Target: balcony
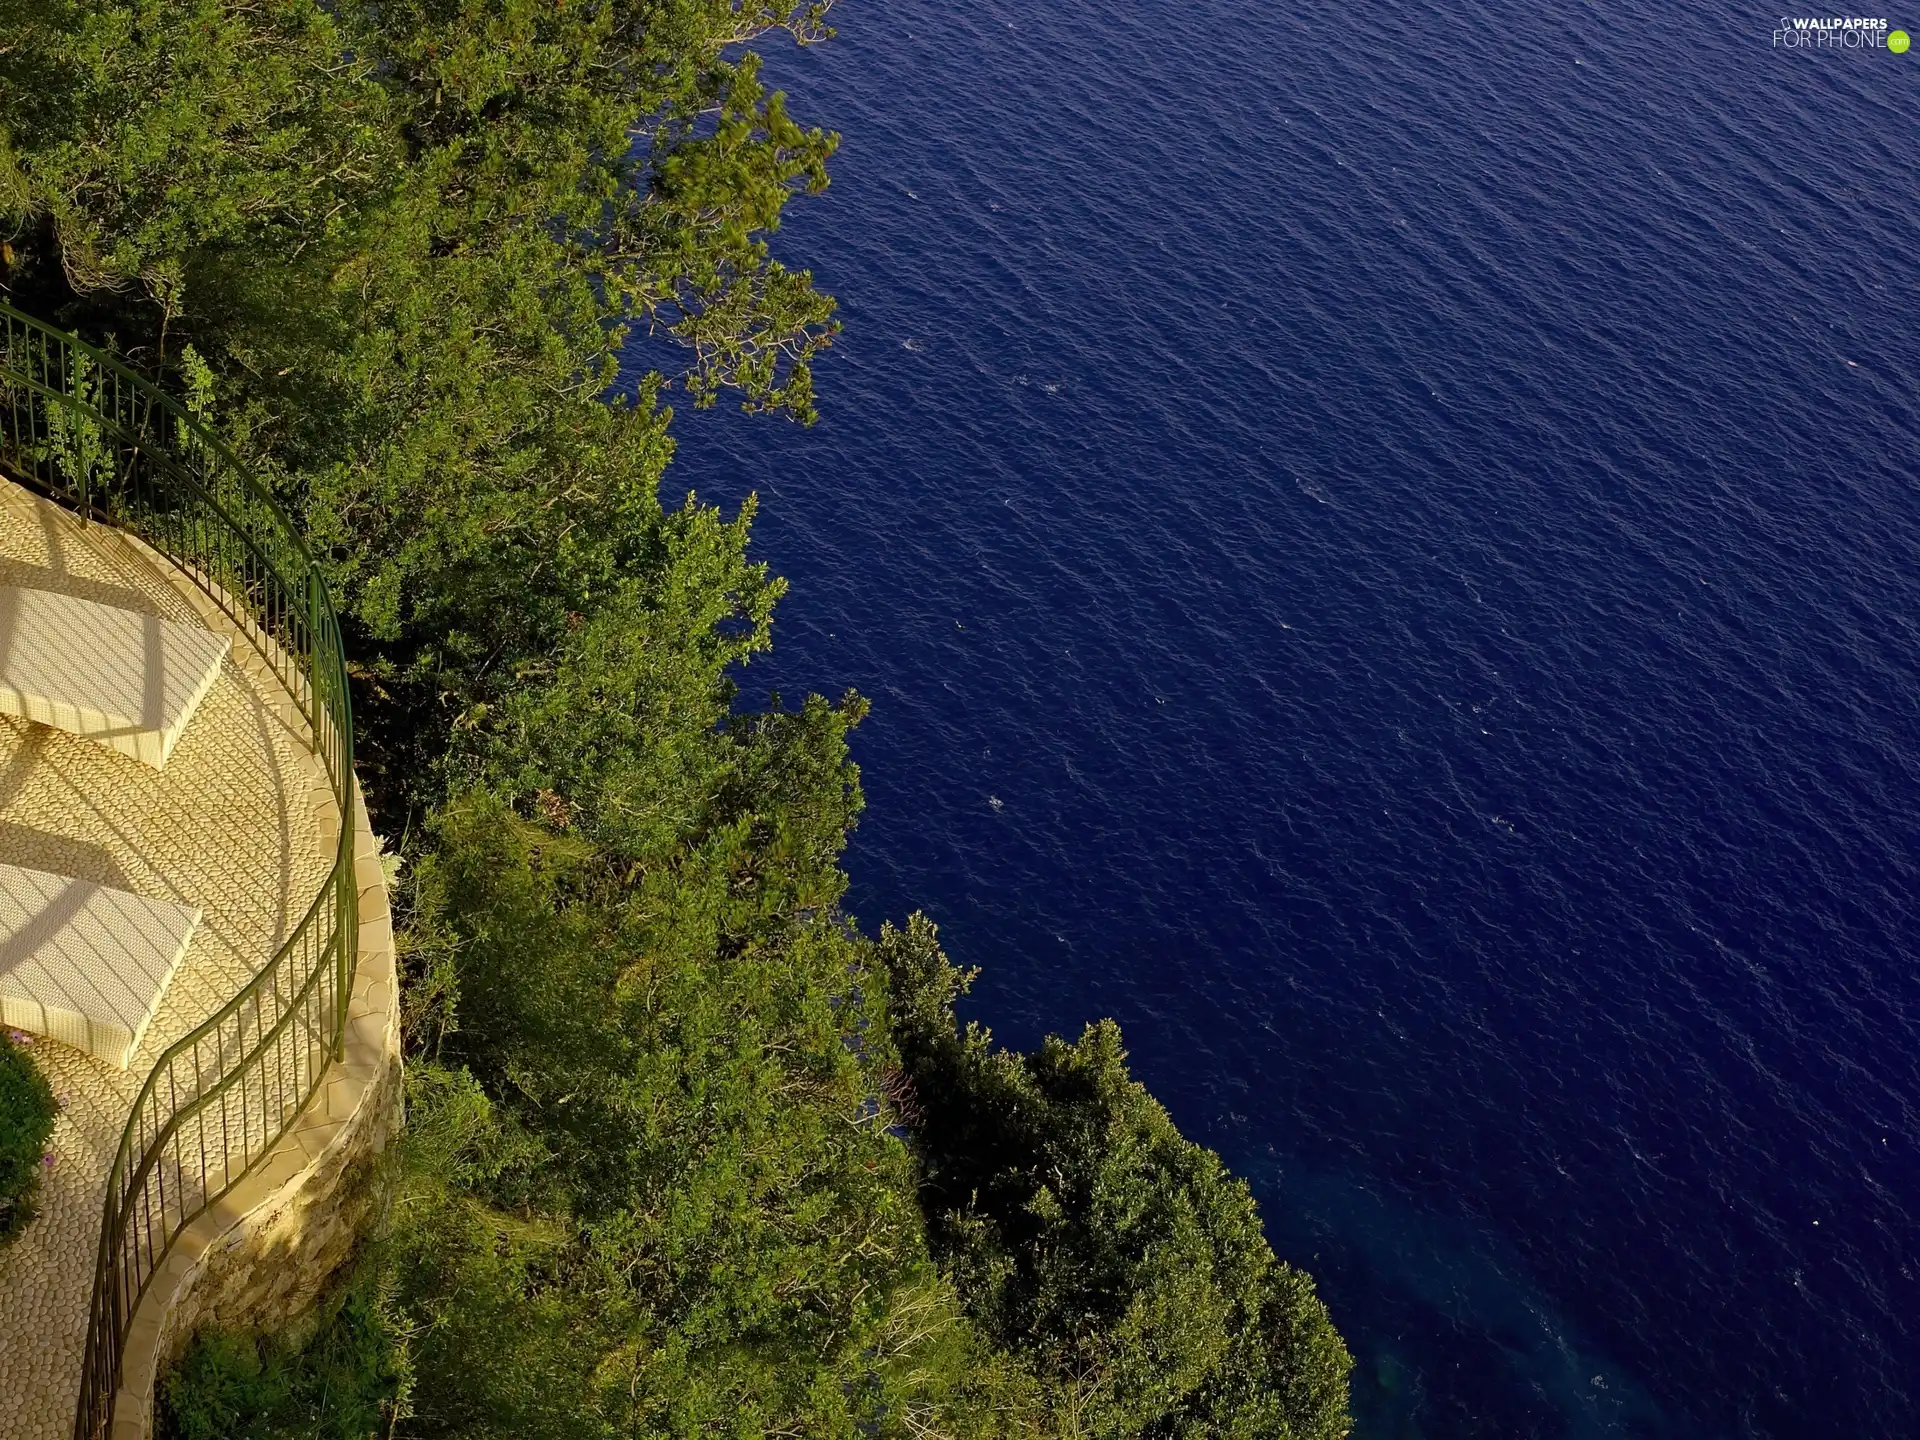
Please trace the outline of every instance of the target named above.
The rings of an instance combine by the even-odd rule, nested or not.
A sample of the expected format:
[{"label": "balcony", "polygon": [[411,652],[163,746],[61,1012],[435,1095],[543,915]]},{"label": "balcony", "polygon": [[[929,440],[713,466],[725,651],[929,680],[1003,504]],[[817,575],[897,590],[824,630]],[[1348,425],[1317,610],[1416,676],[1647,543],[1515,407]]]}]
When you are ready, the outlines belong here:
[{"label": "balcony", "polygon": [[0,1440],[147,1435],[154,1377],[233,1265],[266,1242],[298,1252],[284,1216],[313,1209],[314,1187],[338,1180],[340,1147],[385,1134],[364,1112],[398,1065],[392,957],[383,871],[351,771],[351,726],[338,633],[322,584],[285,515],[175,406],[111,360],[0,307],[0,664],[0,1016],[22,1030],[63,1105],[33,1222],[0,1257]]}]

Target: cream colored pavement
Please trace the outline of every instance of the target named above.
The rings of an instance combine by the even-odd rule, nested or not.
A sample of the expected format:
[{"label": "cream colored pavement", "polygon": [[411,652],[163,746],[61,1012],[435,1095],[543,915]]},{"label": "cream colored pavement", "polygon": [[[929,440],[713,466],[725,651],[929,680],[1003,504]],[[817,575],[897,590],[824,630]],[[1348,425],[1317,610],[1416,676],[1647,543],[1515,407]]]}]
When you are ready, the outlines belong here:
[{"label": "cream colored pavement", "polygon": [[[64,1440],[71,1432],[107,1171],[134,1097],[160,1052],[235,994],[297,926],[329,872],[340,817],[310,797],[326,793],[303,733],[288,720],[288,699],[245,640],[239,637],[161,771],[80,736],[0,715],[0,862],[76,878],[204,912],[155,1018],[123,1071],[68,1046],[35,1037],[30,1046],[64,1106],[53,1137],[54,1163],[39,1188],[39,1215],[16,1241],[0,1250],[0,1440]],[[203,596],[139,545],[106,526],[83,526],[74,516],[0,479],[0,585],[53,591],[182,624],[215,625]]]},{"label": "cream colored pavement", "polygon": [[0,585],[0,711],[91,738],[145,763],[161,769],[202,698],[217,679],[231,641],[200,626],[175,623],[144,612],[100,604],[55,591]]}]

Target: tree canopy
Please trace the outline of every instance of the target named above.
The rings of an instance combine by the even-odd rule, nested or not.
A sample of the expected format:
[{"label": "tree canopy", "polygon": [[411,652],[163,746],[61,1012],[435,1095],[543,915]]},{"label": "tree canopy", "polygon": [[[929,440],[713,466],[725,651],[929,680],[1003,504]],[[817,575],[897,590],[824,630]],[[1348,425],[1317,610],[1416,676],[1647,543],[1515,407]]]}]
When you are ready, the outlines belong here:
[{"label": "tree canopy", "polygon": [[[303,511],[362,644],[367,677],[403,703],[370,707],[372,758],[408,789],[439,760],[444,732],[551,651],[565,625],[660,544],[656,489],[671,453],[663,395],[678,391],[705,405],[729,387],[747,408],[813,418],[811,362],[837,329],[831,300],[770,255],[767,237],[794,191],[822,188],[837,137],[798,125],[758,78],[755,37],[825,38],[824,7],[779,0],[536,0],[377,4],[308,0],[0,0],[0,218],[12,227],[3,280],[17,302],[117,348],[164,379],[204,360],[221,425]],[[621,348],[639,331],[676,343],[686,362],[675,374],[620,378]]]},{"label": "tree canopy", "polygon": [[931,922],[916,914],[903,931],[884,926],[877,947],[891,983],[894,1032],[910,1084],[931,1250],[952,1277],[970,1318],[1039,1380],[1055,1417],[1072,1419],[1065,1433],[1107,1436],[1268,1436],[1334,1440],[1346,1433],[1347,1355],[1306,1277],[1277,1260],[1266,1243],[1251,1193],[1212,1153],[1182,1138],[1162,1107],[1127,1073],[1119,1029],[1111,1020],[1088,1026],[1078,1043],[1051,1036],[1031,1054],[1000,1050],[977,1024],[959,1029],[951,1009],[973,978],[946,960]]}]

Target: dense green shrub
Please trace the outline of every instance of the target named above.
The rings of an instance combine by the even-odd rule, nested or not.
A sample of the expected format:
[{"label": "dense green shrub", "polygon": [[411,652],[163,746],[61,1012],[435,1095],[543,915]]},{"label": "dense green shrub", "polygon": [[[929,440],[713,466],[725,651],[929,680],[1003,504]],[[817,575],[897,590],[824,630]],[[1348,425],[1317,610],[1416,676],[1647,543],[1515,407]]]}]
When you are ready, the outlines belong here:
[{"label": "dense green shrub", "polygon": [[303,1343],[290,1347],[283,1339],[243,1333],[215,1332],[201,1335],[163,1382],[158,1430],[162,1440],[360,1440],[386,1435],[406,1392],[404,1351],[394,1341],[395,1329],[371,1283],[375,1272],[370,1270],[323,1305]]},{"label": "dense green shrub", "polygon": [[44,1160],[57,1113],[55,1097],[24,1044],[16,1042],[6,1031],[0,1031],[0,1245],[17,1235],[31,1217],[33,1197],[44,1168]]}]

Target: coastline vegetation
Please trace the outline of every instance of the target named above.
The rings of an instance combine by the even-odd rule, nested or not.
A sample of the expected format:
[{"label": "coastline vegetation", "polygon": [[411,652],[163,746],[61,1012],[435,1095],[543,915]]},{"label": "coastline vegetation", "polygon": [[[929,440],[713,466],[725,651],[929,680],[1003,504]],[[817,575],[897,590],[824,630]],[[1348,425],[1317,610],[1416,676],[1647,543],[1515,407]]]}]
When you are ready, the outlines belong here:
[{"label": "coastline vegetation", "polygon": [[[267,0],[0,0],[0,281],[12,302],[120,351],[216,422],[307,522],[349,626],[364,781],[379,829],[403,838],[408,1130],[391,1164],[388,1212],[341,1292],[294,1334],[204,1336],[164,1384],[164,1423],[175,1436],[1268,1436],[1331,1440],[1346,1434],[1347,1355],[1308,1279],[1271,1255],[1249,1192],[1132,1081],[1111,1022],[1022,1056],[954,1018],[965,984],[925,920],[864,935],[843,911],[842,850],[863,805],[848,738],[868,709],[859,695],[750,707],[739,691],[785,587],[748,553],[753,501],[730,517],[690,496],[664,500],[673,396],[812,420],[812,362],[837,331],[832,301],[767,248],[788,198],[823,187],[837,137],[800,125],[760,82],[753,42],[825,40],[825,7],[782,0]],[[622,348],[643,331],[678,343],[676,374],[622,375]]]}]

